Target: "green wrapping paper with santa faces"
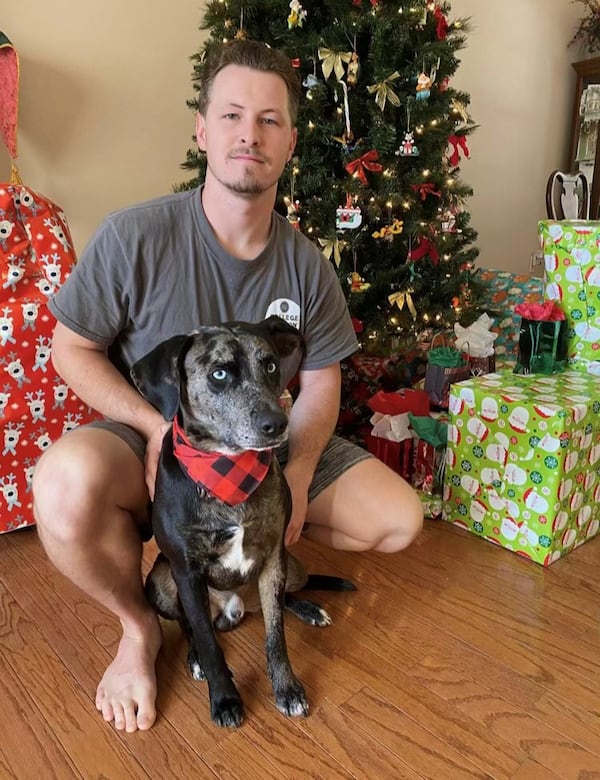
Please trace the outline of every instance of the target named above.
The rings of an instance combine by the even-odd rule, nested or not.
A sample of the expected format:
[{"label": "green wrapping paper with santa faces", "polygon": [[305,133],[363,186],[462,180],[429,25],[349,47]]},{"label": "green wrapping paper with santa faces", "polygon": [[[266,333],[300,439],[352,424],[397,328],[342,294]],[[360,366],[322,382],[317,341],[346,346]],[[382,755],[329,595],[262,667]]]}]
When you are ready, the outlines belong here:
[{"label": "green wrapping paper with santa faces", "polygon": [[554,375],[517,375],[507,372],[482,376],[452,385],[449,403],[449,422],[443,501],[444,519],[545,566],[549,565],[598,533],[600,525],[600,378],[576,370]]},{"label": "green wrapping paper with santa faces", "polygon": [[565,313],[567,319],[568,367],[600,375],[600,222],[590,221],[566,221],[539,221],[538,230],[544,255],[544,294],[546,299],[558,302]]}]

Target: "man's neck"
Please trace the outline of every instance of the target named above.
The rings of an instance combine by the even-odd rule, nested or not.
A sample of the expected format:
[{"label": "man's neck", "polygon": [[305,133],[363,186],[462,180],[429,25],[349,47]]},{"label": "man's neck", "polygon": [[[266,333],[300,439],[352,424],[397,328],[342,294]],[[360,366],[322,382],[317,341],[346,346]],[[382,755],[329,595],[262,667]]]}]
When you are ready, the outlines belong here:
[{"label": "man's neck", "polygon": [[222,247],[230,254],[242,260],[251,260],[258,256],[266,245],[270,232],[275,193],[271,191],[248,198],[230,191],[212,178],[207,177],[202,192],[202,204],[206,217]]}]

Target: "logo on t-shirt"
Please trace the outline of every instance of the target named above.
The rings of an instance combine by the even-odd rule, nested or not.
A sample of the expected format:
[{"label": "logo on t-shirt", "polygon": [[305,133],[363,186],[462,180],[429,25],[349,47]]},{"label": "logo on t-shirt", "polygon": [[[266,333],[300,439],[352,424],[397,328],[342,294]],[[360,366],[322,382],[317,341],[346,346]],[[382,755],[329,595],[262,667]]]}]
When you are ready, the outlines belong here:
[{"label": "logo on t-shirt", "polygon": [[267,309],[265,317],[275,315],[280,317],[290,325],[300,330],[300,306],[295,302],[285,298],[280,298],[271,302]]}]

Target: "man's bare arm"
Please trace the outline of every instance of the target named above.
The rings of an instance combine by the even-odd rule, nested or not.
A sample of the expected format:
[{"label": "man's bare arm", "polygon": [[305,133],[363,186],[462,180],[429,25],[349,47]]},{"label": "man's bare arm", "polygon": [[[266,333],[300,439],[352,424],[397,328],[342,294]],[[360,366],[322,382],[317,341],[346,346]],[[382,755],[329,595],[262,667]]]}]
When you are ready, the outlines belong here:
[{"label": "man's bare arm", "polygon": [[291,411],[289,427],[288,461],[285,471],[286,478],[290,487],[294,504],[292,517],[286,533],[286,544],[292,544],[298,540],[302,529],[308,504],[308,490],[321,454],[334,431],[339,412],[341,380],[340,365],[337,363],[322,369],[300,372],[300,392]]},{"label": "man's bare arm", "polygon": [[102,414],[114,420],[127,424],[148,439],[159,425],[164,422],[162,417],[121,375],[108,358],[104,347],[75,333],[59,322],[55,327],[52,344],[52,361],[57,372],[81,399]]}]

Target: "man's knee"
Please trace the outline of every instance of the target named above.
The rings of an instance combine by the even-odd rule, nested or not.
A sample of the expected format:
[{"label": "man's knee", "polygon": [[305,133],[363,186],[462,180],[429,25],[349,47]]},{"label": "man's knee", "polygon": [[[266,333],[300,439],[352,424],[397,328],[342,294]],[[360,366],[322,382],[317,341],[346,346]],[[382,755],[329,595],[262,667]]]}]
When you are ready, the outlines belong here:
[{"label": "man's knee", "polygon": [[406,548],[419,536],[422,531],[424,522],[424,511],[422,503],[417,493],[413,490],[406,489],[406,496],[401,503],[392,514],[392,520],[387,534],[381,541],[378,549],[387,552],[397,552]]},{"label": "man's knee", "polygon": [[61,442],[50,447],[39,460],[34,471],[32,486],[35,519],[40,530],[59,537],[64,541],[73,540],[78,534],[85,534],[85,518],[90,516],[90,507],[95,498],[102,491],[98,472],[94,469],[95,457],[93,453],[85,453],[78,447],[73,449],[65,446]]}]

